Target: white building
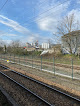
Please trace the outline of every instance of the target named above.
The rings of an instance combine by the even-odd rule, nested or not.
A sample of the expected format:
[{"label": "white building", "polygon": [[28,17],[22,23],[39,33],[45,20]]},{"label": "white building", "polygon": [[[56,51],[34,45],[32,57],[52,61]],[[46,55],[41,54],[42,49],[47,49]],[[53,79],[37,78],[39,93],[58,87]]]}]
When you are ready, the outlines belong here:
[{"label": "white building", "polygon": [[71,49],[72,53],[77,54],[79,54],[80,52],[80,30],[76,30],[78,31],[73,31],[69,33],[64,35],[63,37],[62,35],[62,45],[61,46],[63,54],[64,53],[70,54],[71,52],[70,51]]},{"label": "white building", "polygon": [[45,49],[49,49],[50,46],[49,43],[42,43],[42,48]]}]

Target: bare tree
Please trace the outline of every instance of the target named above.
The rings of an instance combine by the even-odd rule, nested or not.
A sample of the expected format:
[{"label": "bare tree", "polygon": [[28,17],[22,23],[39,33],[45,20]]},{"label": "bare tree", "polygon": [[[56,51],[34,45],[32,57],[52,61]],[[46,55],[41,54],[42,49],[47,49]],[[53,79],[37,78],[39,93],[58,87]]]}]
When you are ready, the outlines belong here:
[{"label": "bare tree", "polygon": [[13,48],[17,48],[20,47],[20,41],[18,40],[14,41],[13,42],[12,40],[11,45]]},{"label": "bare tree", "polygon": [[75,20],[75,18],[74,14],[70,14],[72,15],[67,16],[62,20],[57,28],[58,30],[58,34],[62,35],[62,45],[63,43],[62,48],[65,48],[65,50],[72,54],[74,52],[75,54],[77,50],[80,43],[79,40],[80,31],[78,29],[78,23],[77,22],[79,21]]},{"label": "bare tree", "polygon": [[7,47],[7,51],[10,53],[15,54],[21,54],[23,51],[23,46],[22,48],[19,40],[15,40],[17,41],[12,41],[10,45],[10,46]]},{"label": "bare tree", "polygon": [[5,51],[4,46],[5,44],[3,40],[1,38],[0,40],[0,53],[4,53]]},{"label": "bare tree", "polygon": [[49,43],[49,44],[50,49],[53,43],[52,39],[49,38],[47,42]]}]

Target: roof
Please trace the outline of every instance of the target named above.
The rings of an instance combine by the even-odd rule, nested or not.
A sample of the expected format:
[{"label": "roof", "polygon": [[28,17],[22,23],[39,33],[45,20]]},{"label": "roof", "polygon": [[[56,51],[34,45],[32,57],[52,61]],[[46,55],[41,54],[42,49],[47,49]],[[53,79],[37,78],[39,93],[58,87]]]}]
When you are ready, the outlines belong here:
[{"label": "roof", "polygon": [[62,35],[62,38],[69,35],[73,36],[80,35],[80,30],[75,30],[77,31],[73,31],[64,35],[63,37]]}]

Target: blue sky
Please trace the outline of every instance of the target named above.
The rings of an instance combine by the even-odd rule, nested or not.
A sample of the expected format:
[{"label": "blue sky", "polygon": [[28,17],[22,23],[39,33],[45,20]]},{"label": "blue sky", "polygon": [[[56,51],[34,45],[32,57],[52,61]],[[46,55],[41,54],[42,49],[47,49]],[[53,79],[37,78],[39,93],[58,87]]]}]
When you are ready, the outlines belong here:
[{"label": "blue sky", "polygon": [[[80,21],[80,0],[8,0],[8,1],[4,7],[0,12],[0,39],[4,41],[5,42],[9,43],[13,40],[19,40],[23,43],[30,42],[30,43],[36,40],[37,40],[41,43],[43,42],[47,42],[49,38],[50,39],[53,39],[53,43],[56,43],[58,39],[58,37],[52,34],[57,32],[57,26],[60,20],[64,17],[73,13],[74,13],[75,17],[75,19]],[[1,0],[0,3],[0,8],[1,8],[3,4],[4,4],[6,0]]]}]

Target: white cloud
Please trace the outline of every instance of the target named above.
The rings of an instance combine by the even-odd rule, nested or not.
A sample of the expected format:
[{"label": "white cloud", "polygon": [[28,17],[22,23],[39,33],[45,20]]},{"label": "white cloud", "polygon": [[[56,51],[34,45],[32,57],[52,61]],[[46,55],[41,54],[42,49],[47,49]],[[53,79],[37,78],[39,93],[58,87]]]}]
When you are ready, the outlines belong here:
[{"label": "white cloud", "polygon": [[0,23],[1,23],[10,27],[19,32],[24,34],[29,33],[31,32],[26,28],[22,26],[17,22],[5,17],[1,15],[0,16]]},{"label": "white cloud", "polygon": [[15,37],[19,35],[13,34],[6,33],[1,36],[8,36]]},{"label": "white cloud", "polygon": [[32,43],[32,42],[40,39],[40,35],[38,34],[33,34],[32,36],[24,37],[26,38],[22,37],[23,40],[22,43],[24,42],[25,44],[27,42]]},{"label": "white cloud", "polygon": [[68,15],[74,14],[74,26],[72,30],[76,30],[76,29],[80,30],[80,9],[71,9],[73,10],[69,11],[67,15],[70,16]]},{"label": "white cloud", "polygon": [[77,3],[80,4],[80,0],[76,0]]},{"label": "white cloud", "polygon": [[72,9],[72,10],[68,12],[68,15],[74,14],[74,16],[75,20],[79,20],[80,22],[80,9]]},{"label": "white cloud", "polygon": [[14,37],[19,35],[13,34],[7,34],[7,36],[14,36]]},{"label": "white cloud", "polygon": [[7,33],[1,30],[0,31],[0,36],[9,36],[14,37],[18,36],[18,35],[11,33]]},{"label": "white cloud", "polygon": [[[63,16],[63,13],[65,13],[70,3],[69,1],[64,3],[60,5],[59,4],[61,3],[57,2],[55,3],[54,1],[52,6],[52,3],[50,6],[48,1],[47,3],[47,7],[45,4],[42,8],[42,10],[40,7],[40,11],[44,12],[42,11],[47,10],[51,8],[53,8],[51,10],[46,12],[40,16],[37,17],[36,22],[38,26],[41,30],[50,31],[51,32],[56,31],[56,28],[59,20],[60,20],[62,14]],[[54,5],[54,9],[53,7]]]},{"label": "white cloud", "polygon": [[7,47],[12,41],[13,40],[6,40],[0,39],[0,45],[3,46],[6,44]]},{"label": "white cloud", "polygon": [[42,20],[37,22],[37,23],[40,29],[48,31],[53,31],[55,29],[56,31],[55,27],[57,24],[57,20],[51,17],[46,17],[48,18],[44,17],[46,18],[40,19]]},{"label": "white cloud", "polygon": [[[33,33],[28,29],[22,26],[17,22],[10,19],[2,15],[0,15],[0,23],[4,24],[5,25],[11,27],[9,28],[14,28],[12,29],[22,34],[23,35],[23,39],[24,41],[29,41],[30,42],[31,41],[32,43],[32,40],[36,39],[41,35],[39,35],[35,33]],[[1,31],[0,36],[4,36],[2,35],[7,36],[20,36],[13,33],[11,32],[13,31],[9,29],[9,30],[11,33],[10,34],[8,33],[2,32]],[[26,36],[26,40],[25,39]],[[20,39],[20,38],[19,37],[19,39]],[[21,38],[21,40],[22,40],[22,39]]]},{"label": "white cloud", "polygon": [[13,41],[11,40],[3,40],[3,43],[4,41],[7,45],[11,43]]}]

